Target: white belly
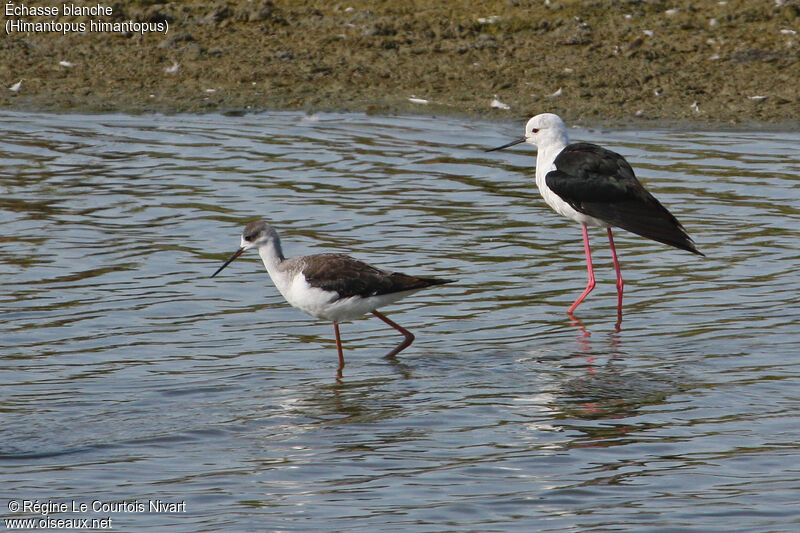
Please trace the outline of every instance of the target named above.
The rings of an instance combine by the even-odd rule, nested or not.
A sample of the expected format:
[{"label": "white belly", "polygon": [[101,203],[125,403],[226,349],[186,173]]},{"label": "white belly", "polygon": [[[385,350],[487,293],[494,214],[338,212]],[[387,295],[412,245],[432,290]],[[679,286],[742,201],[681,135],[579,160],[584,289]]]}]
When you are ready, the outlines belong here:
[{"label": "white belly", "polygon": [[561,198],[547,186],[545,180],[546,174],[555,169],[555,165],[551,163],[546,169],[539,168],[539,160],[537,160],[536,175],[536,183],[540,193],[547,204],[556,212],[579,223],[605,228],[610,226],[602,220],[584,214],[577,211]]},{"label": "white belly", "polygon": [[280,276],[273,277],[276,286],[289,304],[298,309],[316,318],[337,322],[348,321],[362,316],[385,305],[395,302],[417,290],[367,297],[356,296],[340,299],[336,292],[326,291],[309,285],[302,274],[298,273],[290,279],[276,279]]},{"label": "white belly", "polygon": [[363,298],[359,296],[341,299],[332,302],[317,309],[315,314],[305,310],[303,310],[315,317],[336,322],[348,321],[362,316],[391,303],[395,302],[416,291],[408,291],[406,292],[388,294]]}]

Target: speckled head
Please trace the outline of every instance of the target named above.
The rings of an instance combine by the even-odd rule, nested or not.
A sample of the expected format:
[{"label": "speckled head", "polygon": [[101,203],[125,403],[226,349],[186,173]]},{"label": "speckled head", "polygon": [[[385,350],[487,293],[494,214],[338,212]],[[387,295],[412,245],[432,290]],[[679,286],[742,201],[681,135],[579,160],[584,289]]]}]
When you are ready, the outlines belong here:
[{"label": "speckled head", "polygon": [[264,220],[257,220],[249,223],[243,230],[241,237],[241,242],[240,246],[245,250],[252,248],[258,248],[267,244],[272,240],[277,240],[278,236],[276,231],[269,223]]},{"label": "speckled head", "polygon": [[210,277],[214,277],[244,252],[253,248],[260,249],[268,246],[273,248],[275,255],[281,260],[282,256],[279,237],[276,231],[270,224],[263,220],[257,220],[248,224],[242,232],[240,243],[240,248]]}]

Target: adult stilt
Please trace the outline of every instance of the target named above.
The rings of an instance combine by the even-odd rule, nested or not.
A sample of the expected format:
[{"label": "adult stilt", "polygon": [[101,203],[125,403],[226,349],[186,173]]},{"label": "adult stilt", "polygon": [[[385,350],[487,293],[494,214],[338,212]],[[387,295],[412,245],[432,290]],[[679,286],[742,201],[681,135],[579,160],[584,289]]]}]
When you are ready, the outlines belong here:
[{"label": "adult stilt", "polygon": [[[570,143],[566,126],[560,117],[550,112],[533,116],[526,124],[523,137],[487,151],[501,150],[521,143],[527,143],[537,147],[536,168],[536,184],[546,203],[559,214],[582,224],[589,277],[587,288],[568,310],[571,315],[595,285],[590,256],[586,225],[620,228],[655,241],[700,255],[693,241],[680,223],[638,180],[629,163],[619,154],[592,143]],[[621,318],[623,283],[614,247],[612,234],[610,228],[608,232],[617,276],[618,308],[618,322]]]}]

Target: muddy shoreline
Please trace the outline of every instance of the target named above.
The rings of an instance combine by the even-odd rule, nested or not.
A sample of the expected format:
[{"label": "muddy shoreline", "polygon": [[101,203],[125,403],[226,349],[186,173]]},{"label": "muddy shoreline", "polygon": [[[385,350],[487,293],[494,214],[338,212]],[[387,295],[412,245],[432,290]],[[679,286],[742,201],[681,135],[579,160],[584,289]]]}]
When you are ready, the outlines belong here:
[{"label": "muddy shoreline", "polygon": [[[161,3],[147,1],[73,4],[105,7],[97,16],[40,16],[3,10],[4,35],[0,41],[0,108],[8,110],[75,112],[247,113],[275,109],[286,110],[453,114],[520,119],[542,111],[557,112],[569,120],[587,123],[706,123],[733,127],[750,123],[794,125],[800,122],[800,0],[758,2],[619,1],[615,2],[526,1],[448,2],[422,1],[370,2],[260,1]],[[52,30],[70,27],[85,31]]]}]

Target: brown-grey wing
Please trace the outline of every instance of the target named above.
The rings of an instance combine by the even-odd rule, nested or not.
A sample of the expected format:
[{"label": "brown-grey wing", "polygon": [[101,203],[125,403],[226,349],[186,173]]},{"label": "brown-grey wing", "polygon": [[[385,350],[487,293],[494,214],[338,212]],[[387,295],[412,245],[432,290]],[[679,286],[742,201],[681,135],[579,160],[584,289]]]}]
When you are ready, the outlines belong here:
[{"label": "brown-grey wing", "polygon": [[383,270],[343,254],[320,254],[302,258],[304,264],[303,273],[308,283],[323,290],[337,292],[340,298],[346,298],[354,296],[366,297],[418,289],[451,281],[428,278],[419,278],[400,273]]}]

